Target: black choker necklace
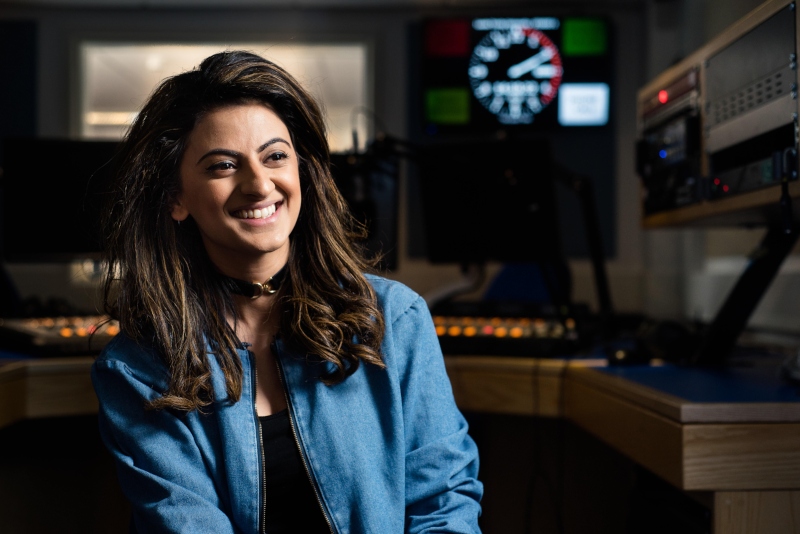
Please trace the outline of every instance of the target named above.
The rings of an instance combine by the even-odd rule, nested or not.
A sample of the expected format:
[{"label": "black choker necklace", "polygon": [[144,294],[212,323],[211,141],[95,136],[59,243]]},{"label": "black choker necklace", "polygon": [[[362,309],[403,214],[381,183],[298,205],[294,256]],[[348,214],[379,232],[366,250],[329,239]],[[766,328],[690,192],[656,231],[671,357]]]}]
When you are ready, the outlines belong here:
[{"label": "black choker necklace", "polygon": [[278,271],[278,272],[263,283],[254,282],[249,282],[224,275],[221,275],[228,288],[234,293],[247,297],[251,299],[255,299],[265,294],[269,295],[277,292],[283,282],[287,269],[286,265]]}]

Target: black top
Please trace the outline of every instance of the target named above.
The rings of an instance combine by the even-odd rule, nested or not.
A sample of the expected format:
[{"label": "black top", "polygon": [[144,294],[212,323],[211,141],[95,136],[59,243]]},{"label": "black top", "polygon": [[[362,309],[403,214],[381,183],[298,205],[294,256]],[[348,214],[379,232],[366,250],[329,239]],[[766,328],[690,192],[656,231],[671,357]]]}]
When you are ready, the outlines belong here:
[{"label": "black top", "polygon": [[293,435],[288,410],[284,410],[271,415],[259,417],[263,455],[264,520],[265,532],[269,534],[286,533],[330,533],[330,529],[323,515],[321,507],[313,488]]}]

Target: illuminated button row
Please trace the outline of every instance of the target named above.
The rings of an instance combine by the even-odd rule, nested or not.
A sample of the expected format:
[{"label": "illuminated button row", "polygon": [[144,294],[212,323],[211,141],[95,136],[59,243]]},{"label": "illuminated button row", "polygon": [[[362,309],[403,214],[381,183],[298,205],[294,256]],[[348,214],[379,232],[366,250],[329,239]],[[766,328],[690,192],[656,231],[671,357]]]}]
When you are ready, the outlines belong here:
[{"label": "illuminated button row", "polygon": [[553,319],[533,318],[501,318],[434,316],[434,323],[438,337],[484,337],[507,338],[558,338],[577,339],[576,325],[574,319],[568,318],[561,322]]},{"label": "illuminated button row", "polygon": [[110,320],[104,316],[76,316],[72,317],[50,317],[15,320],[6,320],[5,323],[10,327],[18,326],[25,330],[36,334],[66,338],[79,337],[87,337],[93,335],[99,335],[112,337],[119,333],[119,326],[117,320]]},{"label": "illuminated button row", "polygon": [[60,336],[65,338],[76,337],[84,337],[95,334],[100,335],[114,336],[119,333],[119,327],[115,324],[110,324],[101,326],[93,325],[86,327],[79,327],[75,328],[67,327],[62,327],[58,332]]}]

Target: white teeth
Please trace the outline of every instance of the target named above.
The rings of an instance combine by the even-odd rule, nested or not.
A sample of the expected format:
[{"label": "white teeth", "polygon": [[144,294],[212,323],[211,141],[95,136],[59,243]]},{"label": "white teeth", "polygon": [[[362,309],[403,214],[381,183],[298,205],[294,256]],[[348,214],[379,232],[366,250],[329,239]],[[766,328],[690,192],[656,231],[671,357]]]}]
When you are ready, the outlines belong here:
[{"label": "white teeth", "polygon": [[277,204],[274,204],[270,206],[262,209],[248,210],[240,210],[234,213],[235,216],[239,218],[252,219],[268,218],[275,213]]}]

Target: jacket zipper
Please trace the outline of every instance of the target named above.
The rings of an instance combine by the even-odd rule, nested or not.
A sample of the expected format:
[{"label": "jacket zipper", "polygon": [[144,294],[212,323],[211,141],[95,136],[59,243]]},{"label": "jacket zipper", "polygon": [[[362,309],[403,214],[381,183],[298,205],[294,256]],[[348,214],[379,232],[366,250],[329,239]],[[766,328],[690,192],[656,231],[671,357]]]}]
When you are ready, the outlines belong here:
[{"label": "jacket zipper", "polygon": [[294,421],[293,413],[289,399],[288,388],[284,380],[284,378],[277,354],[276,347],[274,347],[273,352],[275,359],[279,377],[284,388],[284,394],[288,409],[290,425],[295,444],[300,454],[304,468],[315,495],[318,504],[331,534],[335,534],[332,523],[327,514],[316,485],[310,471],[303,449],[301,448]]},{"label": "jacket zipper", "polygon": [[256,400],[258,384],[254,353],[248,350],[250,357],[251,371],[253,375],[253,410],[258,433],[259,446],[261,461],[259,468],[259,477],[261,484],[261,492],[259,501],[260,533],[266,534],[266,514],[265,508],[266,482],[264,474],[265,453],[263,443],[263,433],[258,416]]}]

